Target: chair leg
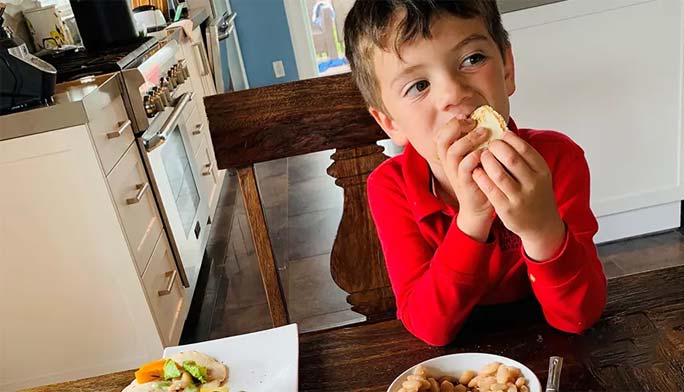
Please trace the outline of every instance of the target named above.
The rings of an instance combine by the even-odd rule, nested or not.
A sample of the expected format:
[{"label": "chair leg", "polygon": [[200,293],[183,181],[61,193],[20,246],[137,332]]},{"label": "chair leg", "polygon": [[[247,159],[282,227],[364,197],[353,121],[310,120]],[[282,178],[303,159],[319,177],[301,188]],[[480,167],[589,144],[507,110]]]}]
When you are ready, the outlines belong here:
[{"label": "chair leg", "polygon": [[266,224],[253,164],[237,170],[245,208],[248,218],[257,256],[258,262],[272,320],[273,326],[277,327],[289,324],[289,321],[285,299],[278,275],[273,251]]}]

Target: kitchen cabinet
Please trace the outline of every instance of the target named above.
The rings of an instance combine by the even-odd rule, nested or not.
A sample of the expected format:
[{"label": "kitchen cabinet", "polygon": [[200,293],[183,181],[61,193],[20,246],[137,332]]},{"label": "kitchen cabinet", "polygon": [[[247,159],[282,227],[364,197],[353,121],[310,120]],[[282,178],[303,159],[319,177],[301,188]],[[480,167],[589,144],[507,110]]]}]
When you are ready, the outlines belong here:
[{"label": "kitchen cabinet", "polygon": [[511,99],[511,114],[520,127],[558,130],[568,135],[584,149],[591,170],[592,208],[599,220],[600,228],[596,241],[602,242],[680,226],[680,201],[684,199],[683,134],[681,94],[683,90],[683,3],[678,0],[568,0],[547,5],[504,14],[503,21],[510,34],[515,59],[517,90]]},{"label": "kitchen cabinet", "polygon": [[[6,186],[0,187],[0,259],[0,313],[13,317],[4,317],[0,335],[3,359],[0,363],[0,390],[12,390],[22,387],[80,378],[134,367],[158,357],[165,345],[175,344],[184,319],[175,313],[168,314],[170,306],[158,309],[150,308],[156,293],[146,293],[147,284],[143,285],[111,192],[101,166],[87,126],[83,125],[0,142],[0,177]],[[179,326],[172,334],[163,323],[159,332],[156,318],[168,319],[176,315]],[[147,276],[156,268],[170,270],[176,264],[163,260],[164,266],[155,266],[156,257],[151,258]],[[156,248],[169,247],[166,238],[157,232]],[[183,307],[183,291],[175,293],[174,306]],[[174,336],[175,341],[168,340],[165,335]]]},{"label": "kitchen cabinet", "polygon": [[118,78],[110,78],[88,95],[84,102],[89,121],[89,129],[105,173],[109,173],[114,165],[134,139],[133,131],[123,101]]},{"label": "kitchen cabinet", "polygon": [[161,218],[145,168],[139,154],[137,146],[133,143],[113,170],[107,177],[108,184],[129,244],[133,253],[138,270],[138,274],[142,275],[146,267],[156,243],[163,229]]},{"label": "kitchen cabinet", "polygon": [[[106,90],[91,91],[83,99],[86,112],[94,101],[102,116],[89,116],[85,124],[0,141],[0,249],[0,314],[4,315],[0,332],[0,390],[4,391],[94,376],[99,374],[130,369],[160,357],[164,347],[178,344],[189,308],[191,294],[182,285],[174,258],[137,145],[132,138],[122,139],[131,129],[127,124],[117,137],[107,139],[103,130],[128,119],[119,113],[118,96],[107,86],[118,86],[118,75],[101,77],[96,84]],[[129,140],[128,145],[119,145],[121,140]],[[116,140],[115,144],[106,144],[106,140]]]}]

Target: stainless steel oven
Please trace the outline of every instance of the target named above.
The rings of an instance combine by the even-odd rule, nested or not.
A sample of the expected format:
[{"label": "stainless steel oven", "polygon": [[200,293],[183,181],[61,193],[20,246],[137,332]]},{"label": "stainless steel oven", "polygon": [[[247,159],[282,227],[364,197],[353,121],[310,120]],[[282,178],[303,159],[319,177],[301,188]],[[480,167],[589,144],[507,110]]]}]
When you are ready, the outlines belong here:
[{"label": "stainless steel oven", "polygon": [[185,112],[189,112],[194,93],[186,91],[176,98],[173,106],[169,108],[170,112],[159,129],[154,128],[150,129],[138,139],[144,159],[149,169],[149,173],[161,206],[161,210],[174,246],[182,264],[180,272],[184,281],[193,286],[198,276],[207,235],[208,203],[200,189],[200,172],[192,154],[188,130],[185,124]]},{"label": "stainless steel oven", "polygon": [[176,260],[180,277],[184,285],[193,291],[197,280],[208,236],[209,209],[206,194],[202,192],[200,167],[195,161],[190,140],[191,132],[186,123],[192,111],[194,94],[188,80],[189,74],[177,41],[171,40],[134,69],[124,71],[124,79],[138,134],[137,140],[164,222]]}]

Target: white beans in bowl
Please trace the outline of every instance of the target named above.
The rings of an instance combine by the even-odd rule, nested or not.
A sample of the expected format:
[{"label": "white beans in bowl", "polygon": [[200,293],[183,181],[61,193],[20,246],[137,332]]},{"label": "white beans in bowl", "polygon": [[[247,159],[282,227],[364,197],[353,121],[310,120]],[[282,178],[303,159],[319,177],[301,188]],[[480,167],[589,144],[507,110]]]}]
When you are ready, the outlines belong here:
[{"label": "white beans in bowl", "polygon": [[387,392],[541,392],[541,386],[537,378],[531,370],[522,364],[508,358],[491,354],[475,353],[466,353],[448,355],[427,360],[407,370],[394,380]]}]

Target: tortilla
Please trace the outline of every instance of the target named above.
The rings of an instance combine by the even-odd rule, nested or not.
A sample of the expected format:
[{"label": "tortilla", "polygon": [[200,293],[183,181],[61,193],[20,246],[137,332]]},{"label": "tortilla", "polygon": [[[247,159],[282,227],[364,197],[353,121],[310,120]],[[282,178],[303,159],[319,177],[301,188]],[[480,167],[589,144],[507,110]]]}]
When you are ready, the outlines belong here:
[{"label": "tortilla", "polygon": [[207,355],[197,351],[184,351],[171,356],[170,358],[177,363],[182,365],[184,361],[194,361],[196,364],[207,368],[207,381],[213,386],[221,386],[228,377],[228,369],[224,364]]},{"label": "tortilla", "polygon": [[169,389],[160,387],[158,382],[154,381],[140,384],[135,380],[133,380],[132,383],[127,386],[122,392],[165,392]]},{"label": "tortilla", "polygon": [[[184,351],[168,357],[181,366],[184,361],[193,361],[198,365],[207,368],[207,382],[199,387],[211,388],[215,388],[223,386],[226,382],[228,377],[228,369],[224,364],[213,358],[207,355],[197,351]],[[159,381],[152,381],[141,384],[134,380],[121,392],[167,392],[169,387],[163,387],[159,385]]]}]

